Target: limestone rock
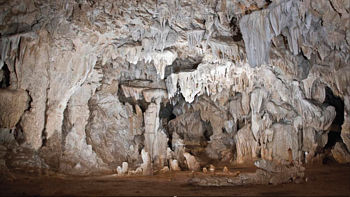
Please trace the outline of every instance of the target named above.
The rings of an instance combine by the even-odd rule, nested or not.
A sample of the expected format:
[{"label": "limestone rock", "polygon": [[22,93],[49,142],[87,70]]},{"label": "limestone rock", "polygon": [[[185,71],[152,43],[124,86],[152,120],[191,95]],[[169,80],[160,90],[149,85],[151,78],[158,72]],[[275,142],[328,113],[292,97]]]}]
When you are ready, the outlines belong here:
[{"label": "limestone rock", "polygon": [[170,167],[167,166],[163,167],[160,171],[160,173],[165,173],[169,172],[169,168]]},{"label": "limestone rock", "polygon": [[251,161],[257,157],[257,151],[258,145],[256,141],[254,139],[253,134],[249,127],[249,125],[246,126],[238,131],[237,133],[236,140],[237,160],[238,163],[243,163],[247,161]]},{"label": "limestone rock", "polygon": [[299,156],[300,146],[299,142],[299,138],[300,134],[296,133],[293,131],[293,127],[290,125],[279,124],[275,124],[271,127],[274,131],[272,145],[272,150],[273,156],[277,159],[288,160],[289,158],[289,151],[287,150],[291,149],[292,153],[293,159],[297,159]]},{"label": "limestone rock", "polygon": [[101,158],[104,163],[108,163],[110,164],[114,162],[121,163],[124,161],[128,161],[128,157],[132,160],[136,160],[139,158],[138,145],[136,136],[142,134],[142,128],[138,125],[142,124],[143,118],[142,113],[135,111],[134,113],[133,107],[129,103],[124,104],[120,102],[118,97],[110,92],[102,90],[90,99],[89,106],[90,112],[89,121],[86,127],[87,143],[93,146],[98,157]]},{"label": "limestone rock", "polygon": [[227,174],[230,173],[228,168],[225,166],[223,169],[223,173]]},{"label": "limestone rock", "polygon": [[143,169],[141,167],[137,167],[139,168],[136,168],[136,170],[132,170],[128,172],[128,175],[142,175],[143,173]]},{"label": "limestone rock", "polygon": [[349,115],[345,115],[345,117],[343,118],[345,118],[344,122],[342,126],[341,133],[341,137],[346,146],[348,151],[350,150],[350,119]]},{"label": "limestone rock", "polygon": [[144,115],[145,129],[145,150],[150,153],[150,154],[152,161],[156,161],[156,163],[159,167],[163,167],[164,164],[167,158],[167,145],[168,139],[166,135],[163,130],[159,128],[160,124],[159,117],[160,103],[158,102],[157,104],[153,103],[150,104]]},{"label": "limestone rock", "polygon": [[211,164],[210,163],[209,170],[212,174],[213,173],[215,172],[215,166]]},{"label": "limestone rock", "polygon": [[205,167],[202,169],[203,173],[207,173],[208,171],[206,167]]},{"label": "limestone rock", "polygon": [[170,128],[179,135],[184,136],[183,139],[183,143],[189,145],[200,145],[201,141],[203,140],[202,138],[204,134],[204,126],[200,118],[200,114],[198,113],[187,113],[176,117],[176,119],[170,121],[169,124]]},{"label": "limestone rock", "polygon": [[141,165],[142,171],[144,176],[145,175],[152,175],[153,171],[153,169],[151,167],[151,159],[149,154],[150,153],[146,152],[143,148],[141,154],[143,162]]},{"label": "limestone rock", "polygon": [[127,162],[123,162],[122,165],[122,167],[118,166],[117,169],[118,176],[119,175],[124,175],[128,173],[128,163]]},{"label": "limestone rock", "polygon": [[[89,100],[91,97],[90,93],[95,92],[98,85],[98,83],[101,79],[101,75],[98,70],[94,69],[92,73],[82,87],[73,94],[68,103],[64,114],[63,129],[63,140],[64,146],[63,155],[61,159],[60,170],[63,172],[71,174],[88,174],[94,171],[98,171],[98,168],[104,169],[105,165],[94,151],[92,145],[87,142],[86,138],[86,134],[85,130],[88,123],[90,112],[88,104]],[[79,171],[74,171],[73,165],[80,163]]]},{"label": "limestone rock", "polygon": [[[247,78],[247,75],[244,75],[243,72],[248,72],[241,67],[236,67],[230,62],[226,62],[223,64],[209,64],[209,63],[198,65],[197,69],[193,71],[181,72],[177,74],[173,74],[169,76],[166,80],[169,98],[173,98],[177,90],[177,86],[179,85],[181,94],[182,94],[187,102],[192,103],[194,100],[195,96],[205,94],[209,95],[213,94],[214,95],[221,92],[224,87],[227,88],[233,85],[236,90],[242,90],[246,88],[251,86]],[[227,79],[229,78],[235,78],[235,80]],[[215,69],[212,72],[211,68]],[[216,87],[220,87],[219,89]]]},{"label": "limestone rock", "polygon": [[200,166],[195,157],[189,153],[184,153],[184,157],[186,158],[186,161],[188,169],[192,171],[196,171],[200,170]]},{"label": "limestone rock", "polygon": [[[306,153],[306,161],[319,156],[326,146],[329,133],[341,129],[340,137],[345,145],[335,145],[332,154],[342,162],[350,149],[350,70],[348,66],[350,59],[349,2],[342,0],[330,0],[314,1],[290,0],[266,1],[262,0],[206,1],[113,1],[108,0],[92,1],[31,1],[13,0],[0,4],[0,141],[10,152],[5,163],[10,170],[23,168],[55,171],[68,174],[85,175],[95,173],[114,173],[116,165],[127,162],[131,170],[137,168],[145,175],[150,175],[168,165],[173,170],[185,167],[185,159],[189,169],[198,170],[199,164],[210,165],[208,159],[220,162],[242,163],[262,159],[275,162],[287,160],[291,163],[303,160]],[[262,184],[286,182],[288,178],[300,180],[294,176],[299,167],[295,164],[291,167],[283,167],[287,172],[276,178],[274,174],[263,169],[251,174],[243,174],[236,178],[215,178],[203,181],[208,185],[240,185],[248,183]],[[342,108],[330,101],[337,97]]]},{"label": "limestone rock", "polygon": [[337,142],[331,152],[332,152],[332,154],[336,161],[340,163],[350,163],[350,154],[347,150],[344,144],[342,143]]},{"label": "limestone rock", "polygon": [[170,169],[173,171],[181,171],[181,169],[180,168],[177,160],[171,160],[170,163]]},{"label": "limestone rock", "polygon": [[16,126],[24,112],[28,107],[29,97],[26,91],[22,90],[16,90],[0,89],[0,110],[1,108],[0,117],[0,128],[12,128]]},{"label": "limestone rock", "polygon": [[276,185],[277,184],[288,183],[290,180],[298,182],[304,178],[304,172],[305,168],[296,163],[296,164],[290,166],[282,164],[275,164],[269,161],[259,160],[254,163],[258,168],[255,173],[240,173],[236,176],[206,176],[196,177],[189,180],[190,183],[201,186],[233,186],[251,184],[272,184]]}]

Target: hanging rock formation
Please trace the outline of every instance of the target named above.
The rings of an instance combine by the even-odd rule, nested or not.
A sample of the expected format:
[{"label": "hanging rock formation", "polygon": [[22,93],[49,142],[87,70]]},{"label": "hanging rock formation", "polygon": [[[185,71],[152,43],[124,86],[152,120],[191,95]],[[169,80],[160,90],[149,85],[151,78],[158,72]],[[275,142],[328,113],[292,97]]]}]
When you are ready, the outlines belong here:
[{"label": "hanging rock formation", "polygon": [[[115,173],[118,168],[121,174],[139,174],[150,175],[166,169],[175,171],[181,169],[199,170],[214,161],[227,164],[250,164],[261,159],[267,162],[281,162],[287,160],[298,162],[295,168],[287,169],[286,178],[299,173],[299,164],[312,161],[328,148],[337,162],[349,163],[350,140],[350,2],[345,0],[321,0],[317,1],[287,0],[260,1],[243,0],[189,1],[167,0],[123,1],[101,0],[32,1],[28,0],[5,0],[0,5],[0,110],[1,172],[31,168],[41,173],[46,171],[80,175]],[[261,172],[272,179],[262,182],[273,182],[273,175]],[[339,136],[335,142],[331,136]],[[285,183],[284,179],[275,182]]]}]

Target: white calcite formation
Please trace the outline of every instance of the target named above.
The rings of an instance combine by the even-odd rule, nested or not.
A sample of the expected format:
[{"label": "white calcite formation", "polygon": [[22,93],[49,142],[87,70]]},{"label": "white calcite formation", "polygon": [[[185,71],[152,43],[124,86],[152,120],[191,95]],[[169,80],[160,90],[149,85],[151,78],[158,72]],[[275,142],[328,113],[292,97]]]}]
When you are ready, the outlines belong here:
[{"label": "white calcite formation", "polygon": [[171,160],[170,163],[170,169],[173,171],[180,171],[181,169],[180,168],[177,160]]},{"label": "white calcite formation", "polygon": [[[232,89],[236,91],[242,91],[251,88],[248,79],[250,69],[246,70],[247,69],[243,68],[249,66],[245,64],[237,65],[229,61],[222,63],[208,63],[200,64],[196,70],[189,71],[172,74],[166,79],[166,83],[168,91],[169,99],[175,96],[177,92],[179,86],[179,91],[184,97],[186,102],[192,103],[197,95],[198,96],[205,94],[209,96],[219,94],[223,91],[227,89]],[[215,96],[214,99],[215,102]]]},{"label": "white calcite formation", "polygon": [[152,163],[151,159],[150,154],[143,149],[142,150],[141,154],[143,163],[142,162],[141,167],[143,174],[144,175],[152,175],[153,171],[152,167]]},{"label": "white calcite formation", "polygon": [[162,167],[167,157],[167,143],[168,139],[164,131],[158,127],[160,123],[159,117],[160,103],[155,104],[151,103],[146,111],[144,115],[145,129],[145,134],[144,132],[145,140],[144,142],[145,146],[145,150],[150,153],[151,158],[153,162],[159,165],[159,167]]},{"label": "white calcite formation", "polygon": [[118,175],[124,175],[128,173],[128,163],[127,162],[123,162],[122,165],[123,166],[119,166],[118,165],[117,170]]},{"label": "white calcite formation", "polygon": [[[151,175],[155,172],[184,169],[199,170],[214,161],[237,164],[250,163],[262,159],[271,162],[291,161],[305,163],[324,156],[331,157],[342,163],[349,162],[350,138],[350,2],[345,0],[325,0],[311,1],[293,0],[255,1],[249,0],[183,1],[173,0],[115,1],[109,0],[53,1],[5,0],[0,5],[0,146],[6,157],[1,157],[1,167],[7,175],[12,169],[30,169],[37,172],[50,171],[57,173],[88,175],[103,173],[114,173],[120,165],[120,174],[136,174]],[[329,136],[338,135],[337,143]],[[300,168],[296,165],[295,170],[287,175],[293,174]]]}]

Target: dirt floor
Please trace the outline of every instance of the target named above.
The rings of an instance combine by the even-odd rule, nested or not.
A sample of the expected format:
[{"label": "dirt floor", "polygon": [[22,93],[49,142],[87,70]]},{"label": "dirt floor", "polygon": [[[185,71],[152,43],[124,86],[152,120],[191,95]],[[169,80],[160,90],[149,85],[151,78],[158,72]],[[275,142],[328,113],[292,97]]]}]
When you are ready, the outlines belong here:
[{"label": "dirt floor", "polygon": [[[225,187],[206,187],[194,186],[187,183],[188,179],[192,176],[190,172],[169,173],[160,175],[137,177],[133,176],[125,177],[121,177],[110,175],[106,176],[88,177],[35,177],[24,175],[16,174],[17,180],[10,182],[0,184],[0,195],[5,196],[17,196],[21,195],[40,196],[136,196],[258,196],[262,195],[269,196],[350,196],[350,165],[328,164],[321,166],[308,168],[306,172],[307,182],[300,184],[285,184],[276,186],[270,185],[253,185]],[[242,172],[253,169],[231,169],[232,172],[239,170]]]}]

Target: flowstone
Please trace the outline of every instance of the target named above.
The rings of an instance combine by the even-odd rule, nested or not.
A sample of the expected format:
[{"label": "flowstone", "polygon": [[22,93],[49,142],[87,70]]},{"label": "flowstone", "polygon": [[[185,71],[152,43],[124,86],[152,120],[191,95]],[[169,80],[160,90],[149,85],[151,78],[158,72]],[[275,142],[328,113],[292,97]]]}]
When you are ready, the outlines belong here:
[{"label": "flowstone", "polygon": [[[262,169],[254,174],[240,175],[241,179],[230,179],[232,184],[259,183],[276,183],[285,182],[300,171],[298,162],[311,164],[315,158],[334,157],[338,162],[347,163],[350,149],[350,24],[350,3],[345,0],[330,0],[308,1],[298,0],[254,1],[250,0],[184,1],[173,0],[87,1],[83,0],[45,1],[4,0],[0,4],[0,144],[4,146],[3,169],[42,173],[46,171],[75,175],[89,175],[115,173],[119,165],[121,174],[138,174],[151,175],[160,172],[188,169],[197,171],[212,164],[218,168],[239,164],[251,164],[258,159],[272,162],[295,161],[294,166],[283,165],[286,172],[278,178],[274,178],[274,173]],[[128,162],[128,171],[123,170],[123,162]]]}]

